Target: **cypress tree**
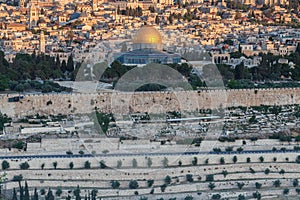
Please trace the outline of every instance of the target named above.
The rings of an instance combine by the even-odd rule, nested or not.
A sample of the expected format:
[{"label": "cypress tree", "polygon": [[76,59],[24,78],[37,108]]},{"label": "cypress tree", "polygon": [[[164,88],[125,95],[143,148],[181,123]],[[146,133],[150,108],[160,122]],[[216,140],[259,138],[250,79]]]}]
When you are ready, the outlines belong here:
[{"label": "cypress tree", "polygon": [[54,200],[54,196],[51,189],[49,188],[48,192],[45,199],[48,200]]},{"label": "cypress tree", "polygon": [[74,63],[72,53],[68,58],[67,62],[67,66],[66,67],[67,71],[72,72],[74,71]]},{"label": "cypress tree", "polygon": [[34,193],[32,200],[39,200],[38,195],[37,188],[35,188]]},{"label": "cypress tree", "polygon": [[57,55],[55,61],[55,69],[60,69],[60,60],[59,55]]},{"label": "cypress tree", "polygon": [[13,196],[12,200],[18,200],[17,197],[17,193],[15,187],[13,190]]},{"label": "cypress tree", "polygon": [[63,60],[61,66],[61,70],[64,74],[65,73],[67,69],[67,65],[65,60]]},{"label": "cypress tree", "polygon": [[25,181],[24,195],[24,200],[30,200],[30,198],[28,186],[27,181]]},{"label": "cypress tree", "polygon": [[20,200],[24,200],[24,190],[22,186],[20,185],[19,184],[20,188]]}]

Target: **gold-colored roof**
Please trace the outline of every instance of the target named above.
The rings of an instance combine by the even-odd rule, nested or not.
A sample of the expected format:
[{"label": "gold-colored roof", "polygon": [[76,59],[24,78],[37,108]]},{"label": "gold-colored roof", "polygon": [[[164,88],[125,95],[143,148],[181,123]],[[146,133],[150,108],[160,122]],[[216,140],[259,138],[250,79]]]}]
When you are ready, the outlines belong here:
[{"label": "gold-colored roof", "polygon": [[159,32],[152,26],[148,25],[144,25],[137,33],[133,39],[133,43],[137,44],[162,44],[162,38]]}]

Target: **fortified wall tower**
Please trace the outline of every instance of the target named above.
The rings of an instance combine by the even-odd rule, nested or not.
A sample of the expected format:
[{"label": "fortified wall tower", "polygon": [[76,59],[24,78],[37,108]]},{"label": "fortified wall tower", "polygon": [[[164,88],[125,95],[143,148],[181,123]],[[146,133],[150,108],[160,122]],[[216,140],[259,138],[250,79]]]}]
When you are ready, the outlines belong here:
[{"label": "fortified wall tower", "polygon": [[191,91],[165,92],[134,92],[136,93],[122,92],[82,93],[58,94],[50,94],[26,95],[17,102],[9,102],[9,97],[19,96],[16,94],[0,95],[0,111],[11,117],[20,117],[28,115],[34,115],[38,113],[42,115],[57,114],[61,113],[66,114],[90,113],[97,107],[99,111],[117,114],[125,114],[135,112],[162,113],[169,111],[195,111],[198,109],[208,109],[225,108],[235,106],[248,106],[271,105],[277,105],[300,104],[300,88],[281,88],[279,89],[252,89],[230,90],[213,90]]}]

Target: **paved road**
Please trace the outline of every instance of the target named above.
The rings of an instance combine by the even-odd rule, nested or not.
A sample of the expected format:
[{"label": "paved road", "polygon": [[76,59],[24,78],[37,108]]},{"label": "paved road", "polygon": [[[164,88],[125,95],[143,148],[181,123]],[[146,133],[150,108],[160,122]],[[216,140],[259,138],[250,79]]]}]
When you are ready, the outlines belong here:
[{"label": "paved road", "polygon": [[119,157],[140,156],[161,156],[192,155],[218,154],[222,155],[229,154],[260,154],[265,153],[263,154],[269,153],[267,154],[278,153],[300,153],[300,151],[292,150],[281,151],[281,150],[274,151],[270,150],[252,150],[250,151],[245,151],[237,152],[239,151],[223,152],[218,152],[220,153],[214,152],[199,152],[195,151],[177,152],[154,153],[121,153],[117,154],[113,153],[103,154],[82,154],[84,155],[76,154],[70,155],[64,154],[60,154],[40,155],[20,155],[4,156],[0,156],[0,159],[4,160],[5,159],[27,159],[48,158],[79,158],[100,157]]}]

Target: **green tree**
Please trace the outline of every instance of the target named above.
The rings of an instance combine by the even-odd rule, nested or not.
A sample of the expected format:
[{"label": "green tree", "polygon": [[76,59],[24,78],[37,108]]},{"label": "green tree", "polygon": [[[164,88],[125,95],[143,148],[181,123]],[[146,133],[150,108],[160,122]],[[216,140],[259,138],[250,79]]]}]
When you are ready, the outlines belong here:
[{"label": "green tree", "polygon": [[80,193],[81,193],[79,185],[77,187],[73,192],[74,196],[75,196],[75,200],[81,200],[81,198]]},{"label": "green tree", "polygon": [[117,168],[121,168],[122,164],[122,162],[123,161],[119,160],[117,162]]},{"label": "green tree", "polygon": [[85,154],[84,153],[83,149],[82,151],[81,149],[78,153],[81,155]]},{"label": "green tree", "polygon": [[189,182],[193,182],[194,180],[193,179],[193,175],[191,174],[186,174],[186,180]]},{"label": "green tree", "polygon": [[295,160],[297,162],[295,163],[300,163],[300,155],[298,155]]},{"label": "green tree", "polygon": [[132,189],[137,189],[139,186],[137,181],[135,180],[130,180],[129,184],[129,188]]},{"label": "green tree", "polygon": [[166,184],[170,184],[171,182],[171,178],[168,174],[165,178],[165,182]]},{"label": "green tree", "polygon": [[90,200],[96,200],[97,195],[98,191],[99,190],[93,189],[91,192],[92,199]]},{"label": "green tree", "polygon": [[57,165],[58,163],[56,161],[52,163],[55,170],[56,168],[57,170]]},{"label": "green tree", "polygon": [[40,191],[41,195],[45,195],[46,194],[46,190],[44,188],[40,189]]},{"label": "green tree", "polygon": [[62,189],[61,188],[57,188],[56,193],[55,191],[56,196],[60,197],[62,193]]},{"label": "green tree", "polygon": [[196,166],[198,162],[198,161],[197,157],[194,157],[192,161],[192,165]]},{"label": "green tree", "polygon": [[25,170],[25,169],[29,169],[30,166],[28,166],[30,165],[26,162],[20,164],[20,169]]},{"label": "green tree", "polygon": [[210,181],[208,182],[214,181],[214,175],[213,174],[210,174],[206,175],[206,181]]},{"label": "green tree", "polygon": [[237,185],[240,190],[244,187],[245,184],[241,182],[237,182]]},{"label": "green tree", "polygon": [[264,172],[267,176],[270,172],[270,169],[267,168],[267,170],[266,168]]},{"label": "green tree", "polygon": [[54,196],[51,189],[49,187],[48,191],[47,196],[46,194],[45,200],[54,200]]},{"label": "green tree", "polygon": [[147,159],[147,166],[150,168],[152,165],[152,160],[149,156]]},{"label": "green tree", "polygon": [[284,168],[283,170],[282,168],[279,172],[279,174],[284,174],[285,172]]},{"label": "green tree", "polygon": [[5,170],[9,168],[10,166],[9,162],[5,160],[3,161],[2,162],[2,169]]},{"label": "green tree", "polygon": [[147,183],[148,187],[152,187],[153,183],[154,185],[154,180],[153,179],[149,179],[148,181],[147,179]]},{"label": "green tree", "polygon": [[165,192],[165,190],[167,186],[168,185],[164,184],[160,186],[161,192]]},{"label": "green tree", "polygon": [[211,182],[210,184],[209,182],[208,188],[209,186],[210,190],[213,190],[215,188],[215,184]]},{"label": "green tree", "polygon": [[261,199],[261,194],[257,191],[253,193],[253,198],[255,198],[259,200]]},{"label": "green tree", "polygon": [[66,68],[67,71],[72,72],[74,71],[74,66],[73,55],[71,54],[68,58]]},{"label": "green tree", "polygon": [[298,179],[293,179],[293,186],[295,187],[299,186],[299,182]]},{"label": "green tree", "polygon": [[221,157],[220,160],[220,164],[225,164],[225,160],[224,157]]},{"label": "green tree", "polygon": [[221,199],[221,195],[219,194],[213,194],[212,197],[213,200],[217,200]]},{"label": "green tree", "polygon": [[72,162],[69,163],[69,168],[72,169],[74,168],[74,163]]},{"label": "green tree", "polygon": [[15,187],[13,190],[13,195],[12,200],[18,200],[17,197],[17,193]]},{"label": "green tree", "polygon": [[178,166],[182,166],[182,161],[180,159],[178,162]]},{"label": "green tree", "polygon": [[289,193],[289,189],[287,188],[286,187],[283,191],[283,194],[286,195]]},{"label": "green tree", "polygon": [[275,187],[280,187],[281,184],[280,179],[279,181],[278,179],[274,181],[273,184]]},{"label": "green tree", "polygon": [[255,185],[256,189],[260,189],[262,185],[261,183],[256,182]]},{"label": "green tree", "polygon": [[224,178],[228,175],[228,171],[227,170],[223,170],[222,173],[224,177]]},{"label": "green tree", "polygon": [[105,165],[105,161],[101,160],[100,163],[100,168],[102,169],[107,168],[106,163]]},{"label": "green tree", "polygon": [[234,156],[233,158],[233,162],[236,163],[237,161],[237,156]]},{"label": "green tree", "polygon": [[28,186],[27,181],[25,181],[24,194],[24,198],[22,199],[26,200],[30,200],[29,190]]},{"label": "green tree", "polygon": [[205,160],[205,164],[209,164],[209,160],[208,158]]},{"label": "green tree", "polygon": [[120,186],[120,182],[116,180],[112,180],[111,183],[112,188],[114,189],[118,189]]},{"label": "green tree", "polygon": [[132,166],[135,168],[138,166],[137,161],[138,160],[134,159],[132,161]]},{"label": "green tree", "polygon": [[193,197],[188,195],[188,196],[185,197],[184,200],[193,200]]},{"label": "green tree", "polygon": [[91,163],[89,161],[85,161],[84,168],[86,169],[90,169],[91,167]]},{"label": "green tree", "polygon": [[63,60],[61,64],[61,70],[64,74],[67,70],[67,64],[65,60]]},{"label": "green tree", "polygon": [[167,167],[168,165],[168,160],[165,156],[164,159],[162,161],[164,167]]},{"label": "green tree", "polygon": [[265,157],[261,156],[260,155],[259,160],[261,163],[264,162],[264,158]]},{"label": "green tree", "polygon": [[33,200],[39,200],[37,189],[38,188],[35,188],[34,193],[32,199]]},{"label": "green tree", "polygon": [[249,157],[247,157],[246,162],[249,163],[251,162],[251,158]]},{"label": "green tree", "polygon": [[243,149],[244,148],[240,147],[238,148],[237,149],[237,150],[239,153],[243,151]]}]

